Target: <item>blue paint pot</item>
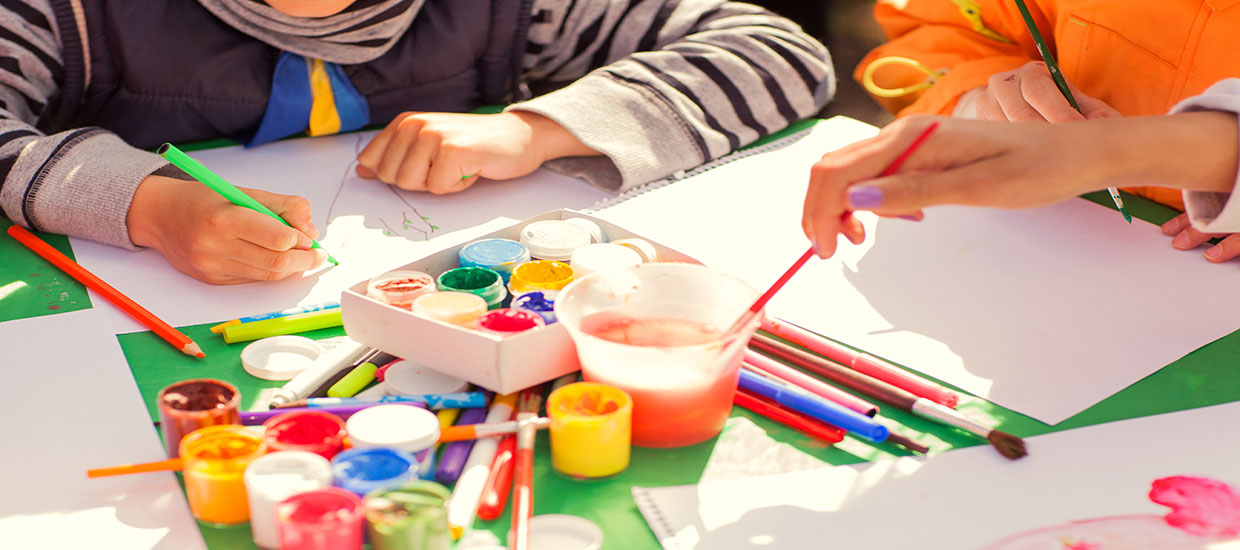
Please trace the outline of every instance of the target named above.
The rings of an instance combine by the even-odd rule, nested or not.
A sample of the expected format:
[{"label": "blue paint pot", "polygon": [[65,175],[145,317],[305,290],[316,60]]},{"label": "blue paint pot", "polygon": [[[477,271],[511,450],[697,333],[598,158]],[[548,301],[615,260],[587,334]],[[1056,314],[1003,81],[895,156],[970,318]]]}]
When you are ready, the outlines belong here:
[{"label": "blue paint pot", "polygon": [[362,448],[345,451],[335,456],[332,461],[333,485],[362,496],[375,489],[416,479],[418,472],[418,460],[408,452],[391,448]]},{"label": "blue paint pot", "polygon": [[505,285],[510,280],[512,269],[518,264],[530,261],[531,257],[528,249],[521,243],[513,240],[497,238],[493,238],[473,242],[461,248],[458,254],[460,267],[479,267],[491,269],[500,274]]}]

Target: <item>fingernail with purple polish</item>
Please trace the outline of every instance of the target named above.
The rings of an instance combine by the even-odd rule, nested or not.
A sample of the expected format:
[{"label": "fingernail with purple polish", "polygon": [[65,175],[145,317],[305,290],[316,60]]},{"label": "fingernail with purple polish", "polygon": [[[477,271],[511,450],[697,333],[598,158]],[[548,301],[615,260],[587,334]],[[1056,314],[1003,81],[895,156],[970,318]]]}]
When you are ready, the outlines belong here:
[{"label": "fingernail with purple polish", "polygon": [[861,208],[872,208],[880,206],[883,201],[883,195],[881,189],[872,186],[864,185],[860,185],[849,188],[848,193],[849,201],[854,207]]},{"label": "fingernail with purple polish", "polygon": [[917,222],[921,221],[921,218],[917,216],[913,215],[900,215],[899,218],[905,220]]}]

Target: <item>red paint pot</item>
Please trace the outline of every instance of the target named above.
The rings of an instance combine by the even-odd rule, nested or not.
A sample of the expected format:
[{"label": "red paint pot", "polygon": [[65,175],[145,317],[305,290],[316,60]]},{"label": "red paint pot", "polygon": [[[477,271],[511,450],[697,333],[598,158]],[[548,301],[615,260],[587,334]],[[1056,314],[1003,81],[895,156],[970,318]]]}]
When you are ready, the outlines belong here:
[{"label": "red paint pot", "polygon": [[329,460],[342,450],[346,433],[344,421],[335,415],[319,411],[297,411],[283,414],[273,417],[264,423],[265,432],[264,439],[269,451],[300,450],[317,454]]}]

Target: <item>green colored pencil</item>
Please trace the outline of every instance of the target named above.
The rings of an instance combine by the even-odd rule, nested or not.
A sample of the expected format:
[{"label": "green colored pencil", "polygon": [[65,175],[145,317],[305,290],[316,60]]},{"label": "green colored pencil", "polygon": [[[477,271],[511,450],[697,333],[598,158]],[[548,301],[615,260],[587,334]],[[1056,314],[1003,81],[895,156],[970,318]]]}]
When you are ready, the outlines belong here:
[{"label": "green colored pencil", "polygon": [[[1059,68],[1055,59],[1049,50],[1024,0],[1015,0],[1018,8],[1035,44],[1038,51],[1058,89],[1072,107],[1080,114],[1081,110]],[[1115,187],[1108,187],[1107,190],[1116,206],[1128,223],[1132,224],[1132,216],[1126,211],[1123,201]]]},{"label": "green colored pencil", "polygon": [[[291,225],[274,212],[215,173],[171,144],[167,142],[158,148],[156,152],[171,163],[226,199],[236,205],[252,209],[275,219],[287,226]],[[334,265],[340,265],[328,252],[327,260]],[[321,244],[312,239],[312,248],[322,248]]]}]

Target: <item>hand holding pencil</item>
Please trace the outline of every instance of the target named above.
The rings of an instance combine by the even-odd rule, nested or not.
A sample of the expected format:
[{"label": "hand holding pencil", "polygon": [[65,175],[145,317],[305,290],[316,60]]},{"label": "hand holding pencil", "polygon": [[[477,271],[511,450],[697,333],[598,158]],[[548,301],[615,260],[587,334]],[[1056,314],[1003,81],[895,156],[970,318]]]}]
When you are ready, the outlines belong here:
[{"label": "hand holding pencil", "polygon": [[312,249],[312,236],[319,234],[311,223],[311,210],[308,202],[302,198],[256,190],[246,190],[247,195],[279,212],[291,227],[248,208],[239,208],[199,182],[154,175],[145,178],[135,191],[127,218],[130,239],[135,245],[157,249],[173,267],[199,280],[212,284],[233,284],[253,281],[276,280],[293,276],[322,264],[325,258],[321,251]]}]

